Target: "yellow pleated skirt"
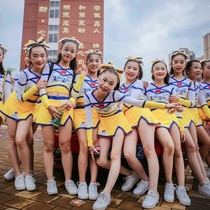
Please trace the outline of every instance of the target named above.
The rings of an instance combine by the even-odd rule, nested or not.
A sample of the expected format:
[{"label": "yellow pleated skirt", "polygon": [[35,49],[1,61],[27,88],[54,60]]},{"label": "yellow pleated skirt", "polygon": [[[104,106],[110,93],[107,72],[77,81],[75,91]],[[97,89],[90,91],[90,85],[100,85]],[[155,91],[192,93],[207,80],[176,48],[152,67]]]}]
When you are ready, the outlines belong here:
[{"label": "yellow pleated skirt", "polygon": [[[35,118],[34,116],[35,122],[39,125],[45,125],[52,126],[53,125],[52,120],[52,116],[48,110],[42,102],[41,102],[38,108],[37,107],[38,111],[36,113]],[[50,105],[52,105],[58,107],[64,102],[68,101],[68,97],[53,96],[53,98],[52,100],[49,96],[48,98]],[[65,126],[68,120],[72,120],[73,118],[73,109],[68,110],[70,111],[65,110],[64,109],[63,114],[61,118],[60,125],[61,126]]]},{"label": "yellow pleated skirt", "polygon": [[190,112],[192,116],[192,119],[196,126],[198,127],[202,125],[203,123],[199,115],[197,107],[193,108],[189,108]]},{"label": "yellow pleated skirt", "polygon": [[[75,130],[80,129],[85,129],[87,128],[86,123],[86,115],[85,108],[75,108],[73,112],[73,125]],[[92,116],[93,128],[96,128],[99,122],[99,116],[97,112],[93,107],[92,109]]]},{"label": "yellow pleated skirt", "polygon": [[1,111],[5,116],[15,120],[24,120],[28,118],[29,116],[33,116],[33,115],[35,108],[36,103],[26,101],[22,102],[20,102],[17,100],[17,96],[16,92],[13,92],[6,101],[3,106]]},{"label": "yellow pleated skirt", "polygon": [[159,122],[160,124],[156,126],[159,127],[163,127],[169,129],[171,128],[173,124],[175,124],[179,127],[178,119],[177,118],[175,114],[176,113],[170,114],[169,114],[167,109],[162,110],[158,109],[154,110],[152,112],[154,116]]},{"label": "yellow pleated skirt", "polygon": [[158,124],[159,122],[154,116],[150,109],[146,108],[141,108],[134,106],[133,107],[126,109],[122,109],[125,110],[124,113],[126,118],[130,124],[132,128],[138,127],[140,120],[143,119],[148,123],[146,124]]},{"label": "yellow pleated skirt", "polygon": [[99,127],[98,132],[98,136],[109,137],[114,137],[118,129],[120,129],[126,134],[130,133],[132,130],[132,129],[128,121],[125,116],[121,110],[118,110],[116,113],[110,116],[100,116]]}]

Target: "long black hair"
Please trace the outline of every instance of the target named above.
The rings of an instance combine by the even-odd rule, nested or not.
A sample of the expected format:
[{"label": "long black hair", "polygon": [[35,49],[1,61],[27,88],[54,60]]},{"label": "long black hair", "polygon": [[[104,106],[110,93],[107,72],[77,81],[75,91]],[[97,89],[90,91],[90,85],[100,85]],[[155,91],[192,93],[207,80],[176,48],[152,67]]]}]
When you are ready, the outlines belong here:
[{"label": "long black hair", "polygon": [[[3,62],[1,60],[0,65],[0,74],[3,75],[5,74],[5,71],[3,66]],[[1,47],[0,50],[1,48],[3,55],[3,59],[4,57],[4,51]]]},{"label": "long black hair", "polygon": [[[76,70],[77,66],[77,65],[76,56],[74,59],[73,58],[69,64],[69,66],[72,70]],[[62,50],[63,46],[66,42],[70,42],[75,43],[77,47],[76,48],[76,52],[78,49],[78,43],[77,45],[74,41],[68,40],[64,41],[62,41],[62,45],[61,48]],[[57,61],[55,63],[57,64],[61,61],[62,57],[61,52],[58,54]]]},{"label": "long black hair", "polygon": [[141,80],[143,76],[143,72],[141,64],[142,64],[142,63],[136,60],[132,59],[128,59],[125,64],[124,67],[124,71],[126,67],[128,62],[132,61],[137,63],[139,68],[139,74],[137,78],[140,80]]},{"label": "long black hair", "polygon": [[113,67],[107,67],[106,69],[101,72],[99,76],[107,72],[114,73],[112,74],[116,75],[117,79],[117,83],[114,89],[115,90],[119,90],[120,86],[120,79],[118,74],[115,68]]},{"label": "long black hair", "polygon": [[[155,62],[152,64],[151,70],[153,71],[153,68],[156,63],[160,63],[159,62],[164,64],[165,65],[167,74],[166,75],[164,79],[164,83],[167,84],[169,84],[169,74],[167,69],[167,65],[163,62],[159,60]],[[152,79],[154,82],[155,77],[154,79],[154,75],[152,75]]]}]

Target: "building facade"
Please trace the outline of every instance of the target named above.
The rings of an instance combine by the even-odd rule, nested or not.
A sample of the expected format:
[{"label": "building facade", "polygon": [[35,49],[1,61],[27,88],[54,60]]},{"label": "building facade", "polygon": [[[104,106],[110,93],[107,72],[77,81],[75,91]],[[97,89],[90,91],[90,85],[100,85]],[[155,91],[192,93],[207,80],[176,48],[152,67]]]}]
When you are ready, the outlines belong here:
[{"label": "building facade", "polygon": [[[59,52],[60,46],[58,42],[61,39],[67,37],[74,37],[79,40],[82,44],[79,48],[77,58],[78,65],[81,65],[85,63],[86,55],[86,51],[90,49],[100,49],[103,53],[103,44],[104,22],[104,0],[36,0],[25,0],[24,18],[23,27],[22,46],[30,40],[36,40],[42,35],[50,45],[51,47],[49,51],[49,60],[53,61],[57,60],[57,56]],[[25,53],[22,49],[21,56],[21,69],[24,69],[24,59]]]},{"label": "building facade", "polygon": [[209,59],[210,57],[210,33],[208,33],[203,37],[204,49],[204,57],[205,59]]}]

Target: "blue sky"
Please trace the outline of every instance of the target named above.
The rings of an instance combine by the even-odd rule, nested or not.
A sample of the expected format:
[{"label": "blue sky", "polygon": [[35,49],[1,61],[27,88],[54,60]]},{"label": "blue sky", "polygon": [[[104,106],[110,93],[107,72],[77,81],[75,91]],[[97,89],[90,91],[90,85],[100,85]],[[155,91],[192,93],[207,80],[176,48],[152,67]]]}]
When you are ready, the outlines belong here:
[{"label": "blue sky", "polygon": [[[168,54],[173,50],[179,49],[181,47],[185,47],[195,52],[196,57],[200,57],[204,54],[203,49],[203,37],[206,33],[210,33],[210,1],[208,0],[148,0],[105,0],[104,21],[104,62],[113,61],[116,67],[123,67],[125,62],[125,57],[130,55],[143,57],[144,64],[143,68],[144,74],[143,80],[150,80],[150,74],[151,60],[158,58],[168,60]],[[9,50],[5,57],[4,64],[5,68],[9,67],[19,69],[22,30],[23,10],[24,0],[0,0],[0,42]]]}]

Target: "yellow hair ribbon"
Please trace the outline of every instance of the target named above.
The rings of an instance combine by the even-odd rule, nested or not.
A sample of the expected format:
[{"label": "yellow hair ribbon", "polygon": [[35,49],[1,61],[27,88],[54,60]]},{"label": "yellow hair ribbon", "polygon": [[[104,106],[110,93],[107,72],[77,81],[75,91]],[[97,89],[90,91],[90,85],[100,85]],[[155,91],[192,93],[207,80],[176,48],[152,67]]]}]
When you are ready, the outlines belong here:
[{"label": "yellow hair ribbon", "polygon": [[98,49],[89,49],[89,50],[85,52],[88,54],[97,54],[101,56],[102,58],[102,52]]},{"label": "yellow hair ribbon", "polygon": [[124,59],[136,61],[140,63],[140,65],[141,67],[143,63],[142,58],[141,56],[129,56],[126,58]]},{"label": "yellow hair ribbon", "polygon": [[157,59],[159,58],[152,60],[151,62],[154,64],[158,62],[162,62],[163,63],[167,66],[166,61],[162,59]]},{"label": "yellow hair ribbon", "polygon": [[210,62],[210,59],[203,59],[199,61],[201,62],[200,63],[206,62]]},{"label": "yellow hair ribbon", "polygon": [[171,57],[174,55],[179,54],[181,54],[187,57],[185,58],[188,58],[188,56],[185,49],[181,49],[181,48],[178,50],[173,51],[168,55]]},{"label": "yellow hair ribbon", "polygon": [[3,51],[5,53],[8,51],[1,43],[0,46],[0,47]]},{"label": "yellow hair ribbon", "polygon": [[50,46],[45,40],[42,36],[38,38],[37,41],[31,40],[28,41],[24,46],[25,51],[27,52],[34,46],[38,44],[41,46],[42,46],[47,50],[49,50]]},{"label": "yellow hair ribbon", "polygon": [[74,37],[66,37],[61,39],[58,41],[63,43],[63,45],[66,41],[70,41],[76,44],[78,46],[83,44],[79,41],[79,40]]}]

